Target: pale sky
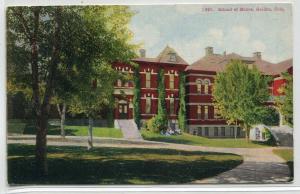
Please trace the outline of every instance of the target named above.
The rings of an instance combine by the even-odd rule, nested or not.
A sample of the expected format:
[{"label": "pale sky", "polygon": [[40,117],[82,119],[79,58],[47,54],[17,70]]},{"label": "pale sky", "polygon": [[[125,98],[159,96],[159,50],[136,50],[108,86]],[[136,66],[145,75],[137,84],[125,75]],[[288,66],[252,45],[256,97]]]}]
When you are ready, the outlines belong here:
[{"label": "pale sky", "polygon": [[[131,22],[130,27],[134,34],[134,43],[141,43],[146,50],[148,57],[156,57],[159,53],[167,44],[175,49],[187,62],[192,63],[204,56],[204,48],[208,46],[214,47],[214,51],[221,54],[225,51],[228,53],[235,52],[244,56],[252,56],[252,52],[261,51],[263,59],[276,63],[292,57],[292,15],[291,6],[287,4],[265,4],[263,5],[158,5],[144,5],[130,6],[136,13]],[[258,7],[263,8],[269,8],[273,11],[221,11],[217,11],[218,8],[232,8],[253,8],[254,10]],[[212,8],[213,12],[204,12],[203,8]],[[275,11],[275,7],[282,8],[281,11]]]}]

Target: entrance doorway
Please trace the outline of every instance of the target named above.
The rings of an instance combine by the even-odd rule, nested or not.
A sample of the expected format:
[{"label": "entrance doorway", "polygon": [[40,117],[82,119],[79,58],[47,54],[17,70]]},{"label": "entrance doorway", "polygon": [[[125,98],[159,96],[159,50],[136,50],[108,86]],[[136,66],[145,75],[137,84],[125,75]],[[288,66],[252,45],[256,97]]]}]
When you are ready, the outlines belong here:
[{"label": "entrance doorway", "polygon": [[128,119],[128,113],[127,115],[128,111],[128,104],[120,104],[118,105],[119,117],[121,119]]}]

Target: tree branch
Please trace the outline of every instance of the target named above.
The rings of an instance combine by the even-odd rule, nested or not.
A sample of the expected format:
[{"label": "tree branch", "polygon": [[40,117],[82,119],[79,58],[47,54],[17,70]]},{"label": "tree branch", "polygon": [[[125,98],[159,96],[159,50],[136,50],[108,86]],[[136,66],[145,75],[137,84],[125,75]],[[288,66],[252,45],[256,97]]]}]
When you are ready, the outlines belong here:
[{"label": "tree branch", "polygon": [[59,55],[61,44],[61,36],[62,16],[62,7],[56,7],[55,14],[55,25],[54,42],[52,50],[52,54],[51,59],[49,63],[49,72],[46,83],[46,87],[45,94],[43,102],[43,107],[47,107],[51,98],[53,90],[53,84],[54,78],[57,68],[59,61]]}]

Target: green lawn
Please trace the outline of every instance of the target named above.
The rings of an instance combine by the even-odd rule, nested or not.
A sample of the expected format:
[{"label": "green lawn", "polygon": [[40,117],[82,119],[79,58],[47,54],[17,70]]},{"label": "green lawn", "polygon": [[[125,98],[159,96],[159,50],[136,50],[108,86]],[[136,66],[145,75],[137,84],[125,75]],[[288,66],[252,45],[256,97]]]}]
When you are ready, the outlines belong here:
[{"label": "green lawn", "polygon": [[231,169],[242,163],[242,157],[238,155],[223,153],[216,153],[193,151],[184,151],[168,149],[123,148],[113,148],[109,147],[101,148],[95,148],[89,152],[85,147],[75,147],[65,146],[61,147],[55,146],[48,146],[48,158],[49,176],[41,178],[35,176],[34,146],[30,145],[14,144],[8,144],[8,180],[9,184],[68,184],[182,184],[209,177]]},{"label": "green lawn", "polygon": [[[31,122],[27,122],[20,120],[9,120],[8,123],[8,133],[30,134],[34,134],[36,133],[34,124]],[[120,129],[112,128],[98,127],[94,127],[93,130],[93,135],[99,137],[105,137],[120,138],[122,137],[122,133]],[[65,128],[65,132],[67,136],[87,136],[88,134],[88,127],[86,126],[72,126],[66,125]],[[48,135],[60,135],[60,127],[55,125],[49,125],[48,128]]]},{"label": "green lawn", "polygon": [[166,142],[182,144],[197,145],[201,146],[218,147],[240,148],[258,148],[268,146],[260,143],[253,142],[249,142],[249,143],[243,138],[236,139],[232,138],[217,139],[201,137],[200,136],[196,136],[185,133],[181,134],[183,135],[164,136],[160,134],[151,132],[150,131],[142,130],[141,132],[144,139],[146,140],[155,141]]},{"label": "green lawn", "polygon": [[26,122],[24,120],[18,119],[13,119],[11,120],[10,120],[7,122],[8,132],[11,133],[23,134],[25,126],[26,126]]},{"label": "green lawn", "polygon": [[274,153],[284,159],[289,167],[291,174],[292,179],[294,176],[294,166],[293,153],[293,149],[274,149],[273,152]]}]

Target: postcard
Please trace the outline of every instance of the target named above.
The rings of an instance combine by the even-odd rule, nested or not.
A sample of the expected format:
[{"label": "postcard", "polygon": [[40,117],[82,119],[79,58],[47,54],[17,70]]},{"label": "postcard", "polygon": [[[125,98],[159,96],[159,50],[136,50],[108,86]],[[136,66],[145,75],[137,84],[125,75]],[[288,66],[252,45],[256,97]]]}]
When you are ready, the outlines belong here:
[{"label": "postcard", "polygon": [[20,186],[88,185],[95,186],[142,185],[175,185],[274,184],[292,184],[294,175],[293,144],[293,8],[291,3],[253,3],[249,4],[181,4],[155,5],[113,5],[7,6],[6,11],[6,54],[7,138],[7,179],[9,187]]}]

